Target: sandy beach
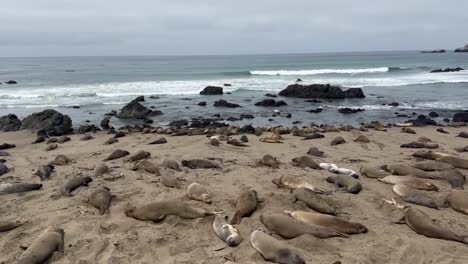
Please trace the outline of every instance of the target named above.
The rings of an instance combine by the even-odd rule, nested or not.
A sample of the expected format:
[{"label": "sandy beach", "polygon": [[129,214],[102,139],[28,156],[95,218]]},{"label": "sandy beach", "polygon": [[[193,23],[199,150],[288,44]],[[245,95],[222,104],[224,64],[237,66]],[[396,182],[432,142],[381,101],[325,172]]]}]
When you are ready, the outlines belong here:
[{"label": "sandy beach", "polygon": [[[326,154],[323,158],[310,156],[318,162],[329,162],[357,171],[363,166],[378,166],[398,163],[413,164],[419,161],[411,155],[417,150],[400,148],[401,144],[417,141],[423,135],[439,145],[437,151],[465,158],[468,154],[455,152],[454,148],[468,145],[468,139],[455,136],[460,132],[467,131],[466,127],[446,128],[451,134],[436,133],[437,127],[413,128],[417,134],[400,133],[401,128],[388,128],[387,132],[370,130],[366,132],[357,131],[325,133],[325,138],[304,141],[299,137],[286,133],[282,144],[261,143],[256,135],[247,135],[249,147],[235,147],[223,141],[219,147],[209,145],[207,136],[165,136],[169,143],[158,145],[146,145],[161,136],[156,134],[129,133],[115,144],[103,145],[111,136],[106,132],[90,133],[95,138],[86,142],[78,140],[84,135],[71,135],[71,141],[59,145],[57,149],[45,152],[45,143],[31,145],[36,137],[35,133],[28,131],[0,133],[0,143],[16,144],[16,148],[5,150],[10,156],[3,157],[11,171],[0,177],[0,183],[20,182],[41,183],[39,177],[33,175],[39,166],[46,164],[62,153],[74,161],[70,165],[56,166],[49,180],[43,182],[42,190],[0,196],[0,209],[1,221],[24,217],[30,222],[0,235],[0,263],[16,263],[23,251],[21,247],[28,246],[34,238],[53,225],[65,229],[65,249],[63,254],[55,254],[52,263],[113,263],[169,263],[173,264],[196,263],[210,264],[226,262],[225,256],[235,256],[235,263],[267,263],[249,243],[250,233],[258,228],[265,228],[260,221],[260,214],[281,213],[285,210],[297,210],[312,211],[299,202],[295,203],[290,190],[279,188],[271,182],[275,176],[288,175],[295,176],[325,190],[333,191],[337,189],[334,185],[326,182],[324,178],[334,174],[327,171],[296,167],[291,164],[291,158],[305,155],[310,147],[316,147]],[[297,249],[308,263],[402,263],[468,263],[468,244],[430,238],[418,234],[405,225],[393,224],[401,215],[401,210],[382,201],[396,197],[390,185],[360,175],[363,190],[358,194],[334,192],[329,197],[338,203],[339,217],[365,225],[370,231],[345,238],[319,239],[308,234],[283,242]],[[244,241],[237,247],[227,247],[215,234],[212,228],[213,216],[191,220],[170,216],[160,223],[138,221],[125,215],[124,209],[168,198],[178,198],[210,210],[222,210],[231,218],[235,212],[235,201],[240,193],[248,189],[255,189],[263,202],[251,217],[243,218],[238,228]],[[174,174],[179,180],[180,188],[169,188],[161,184],[159,176],[144,172],[131,170],[132,164],[126,157],[106,162],[112,171],[97,177],[93,177],[93,168],[115,149],[126,150],[133,154],[140,150],[150,151],[151,155],[148,160],[160,166],[165,159],[183,160],[196,158],[213,159],[222,169],[190,169],[184,166],[180,172],[160,167],[161,174]],[[447,207],[437,210],[412,204],[442,225],[461,235],[468,235],[467,216]],[[99,215],[98,210],[87,203],[88,196],[99,186],[107,186],[115,197],[111,204],[109,214]],[[79,187],[72,197],[64,197],[59,190],[68,177],[79,174],[94,178],[88,187]],[[209,205],[186,198],[186,188],[195,181],[206,187],[212,195],[214,202]],[[452,188],[446,181],[426,180],[441,188],[432,194],[441,204]],[[278,170],[256,164],[266,153],[276,157],[281,163]],[[330,146],[331,140],[340,134],[347,142],[337,146]],[[353,142],[360,134],[370,138],[370,143]],[[467,176],[468,170],[459,170]],[[272,236],[284,241],[279,235]]]}]

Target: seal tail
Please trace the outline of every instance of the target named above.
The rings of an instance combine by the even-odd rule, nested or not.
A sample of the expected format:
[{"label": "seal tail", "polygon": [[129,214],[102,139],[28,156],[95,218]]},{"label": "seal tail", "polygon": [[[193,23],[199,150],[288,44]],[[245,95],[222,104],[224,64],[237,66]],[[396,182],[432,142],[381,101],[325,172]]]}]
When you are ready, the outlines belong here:
[{"label": "seal tail", "polygon": [[240,213],[240,211],[237,211],[233,217],[230,223],[232,225],[237,225],[241,223],[241,219],[242,217]]}]

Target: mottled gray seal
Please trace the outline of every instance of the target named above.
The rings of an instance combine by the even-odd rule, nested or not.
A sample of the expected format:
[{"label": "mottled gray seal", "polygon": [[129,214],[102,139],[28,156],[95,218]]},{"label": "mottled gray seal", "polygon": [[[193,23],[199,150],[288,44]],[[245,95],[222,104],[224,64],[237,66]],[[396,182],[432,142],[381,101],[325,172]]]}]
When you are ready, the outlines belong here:
[{"label": "mottled gray seal", "polygon": [[451,192],[446,198],[445,204],[451,206],[454,210],[464,214],[468,214],[468,195],[465,191],[459,190],[452,190]]},{"label": "mottled gray seal", "polygon": [[398,176],[390,175],[378,180],[385,183],[394,185],[398,184],[402,184],[412,188],[420,190],[433,191],[438,191],[439,189],[437,186],[429,182],[423,180],[419,178],[411,176]]},{"label": "mottled gray seal", "polygon": [[360,182],[356,179],[350,176],[344,175],[334,175],[326,178],[326,181],[334,184],[338,187],[345,191],[350,193],[357,194],[362,190],[362,186]]},{"label": "mottled gray seal", "polygon": [[40,166],[38,170],[36,171],[35,175],[40,177],[41,181],[48,180],[51,174],[54,170],[54,166],[49,164],[50,165],[44,165]]},{"label": "mottled gray seal", "polygon": [[0,220],[0,232],[4,232],[9,231],[18,227],[28,222],[28,220],[24,218],[18,218],[13,221],[4,221]]},{"label": "mottled gray seal", "polygon": [[426,214],[422,211],[418,209],[413,208],[406,209],[404,217],[398,223],[405,223],[413,230],[417,233],[425,236],[431,238],[435,238],[439,239],[456,241],[461,243],[468,244],[468,237],[466,236],[456,234],[452,231],[445,228],[441,226],[436,222],[430,218],[430,216]]},{"label": "mottled gray seal", "polygon": [[270,167],[276,169],[279,167],[279,163],[276,158],[268,154],[262,158],[260,162],[262,165]]},{"label": "mottled gray seal", "polygon": [[321,189],[311,184],[304,181],[297,177],[288,175],[285,175],[281,176],[277,176],[271,181],[280,188],[286,188],[292,190],[294,190],[300,188],[306,188],[312,190],[313,192],[320,193],[324,193],[324,190]]},{"label": "mottled gray seal", "polygon": [[198,183],[193,183],[189,185],[186,192],[187,192],[187,196],[191,199],[199,201],[201,201],[208,204],[212,203],[212,199],[210,194],[206,189],[205,187]]},{"label": "mottled gray seal", "polygon": [[437,171],[450,170],[455,168],[454,166],[449,164],[437,161],[431,160],[428,160],[420,162],[414,164],[413,167],[414,167],[421,170],[428,171]]},{"label": "mottled gray seal", "polygon": [[334,146],[346,143],[345,139],[343,137],[339,136],[335,137],[331,142],[330,145],[333,146]]},{"label": "mottled gray seal", "polygon": [[259,230],[257,230],[251,233],[250,242],[252,246],[265,260],[280,264],[307,264],[301,255],[293,249],[289,247],[285,243],[274,238],[270,236]]},{"label": "mottled gray seal", "polygon": [[82,186],[88,186],[89,183],[93,181],[90,177],[85,177],[77,175],[75,175],[68,179],[62,187],[62,189],[61,190],[63,195],[68,196],[72,196],[71,193],[73,191],[79,187]]},{"label": "mottled gray seal", "polygon": [[347,235],[340,233],[330,229],[315,225],[310,225],[303,222],[297,220],[289,216],[281,214],[261,214],[260,217],[261,222],[272,232],[281,236],[287,239],[291,239],[306,234],[312,235],[318,238],[343,237],[347,237]]},{"label": "mottled gray seal", "polygon": [[192,159],[190,160],[182,160],[182,162],[181,162],[183,166],[188,167],[192,169],[200,169],[198,168],[207,169],[219,169],[220,167],[218,164],[212,161],[204,159]]},{"label": "mottled gray seal", "polygon": [[218,215],[217,215],[214,220],[212,226],[214,231],[218,238],[219,238],[224,241],[227,245],[231,247],[235,247],[240,244],[241,240],[242,240],[239,232],[237,228],[227,223],[228,216]]},{"label": "mottled gray seal", "polygon": [[7,194],[11,194],[15,193],[26,192],[40,189],[44,185],[40,184],[20,183],[3,183],[5,184],[0,184],[0,195]]},{"label": "mottled gray seal", "polygon": [[105,161],[113,160],[121,158],[130,154],[128,151],[118,149],[116,150],[115,150],[107,157],[102,161]]},{"label": "mottled gray seal", "polygon": [[236,212],[233,217],[231,221],[231,224],[235,225],[240,224],[243,217],[247,217],[251,215],[257,208],[258,201],[257,192],[254,190],[247,190],[243,192],[242,192],[238,198],[236,202]]},{"label": "mottled gray seal", "polygon": [[367,227],[359,223],[351,222],[345,220],[338,217],[320,213],[300,211],[285,211],[288,215],[298,220],[307,224],[322,226],[323,227],[334,230],[337,232],[350,235],[353,234],[367,233],[368,231]]},{"label": "mottled gray seal", "polygon": [[59,155],[57,155],[55,159],[49,164],[51,164],[55,166],[63,166],[68,164],[72,162],[73,161],[66,156],[62,154]]},{"label": "mottled gray seal", "polygon": [[55,251],[62,253],[64,252],[64,230],[60,228],[56,228],[54,229],[47,230],[34,240],[28,248],[22,254],[19,259],[18,264],[24,264],[43,263],[50,258]]},{"label": "mottled gray seal", "polygon": [[308,167],[312,169],[320,170],[321,169],[319,165],[316,161],[311,158],[307,156],[299,156],[301,157],[296,157],[292,159],[292,163],[294,166],[303,167],[301,168]]},{"label": "mottled gray seal", "polygon": [[415,189],[402,184],[397,184],[392,188],[393,192],[399,196],[406,202],[415,204],[428,207],[431,208],[438,209],[439,207],[434,199],[431,197],[422,192]]},{"label": "mottled gray seal", "polygon": [[373,178],[376,179],[385,177],[390,175],[390,173],[377,167],[368,166],[364,166],[360,168],[360,173],[365,176],[369,178]]},{"label": "mottled gray seal", "polygon": [[145,159],[151,156],[151,155],[148,151],[140,150],[138,151],[128,159],[131,162],[139,161],[140,160]]},{"label": "mottled gray seal", "polygon": [[99,187],[90,195],[89,202],[90,204],[99,210],[99,214],[109,214],[109,209],[112,198],[112,196],[108,187]]},{"label": "mottled gray seal", "polygon": [[97,164],[94,169],[94,174],[92,174],[96,177],[104,174],[108,172],[109,170],[108,166],[104,163],[102,162],[98,164]]},{"label": "mottled gray seal", "polygon": [[140,170],[145,171],[152,174],[156,175],[160,175],[160,173],[159,169],[157,165],[147,160],[143,160],[139,162],[135,163],[132,169],[135,170]]},{"label": "mottled gray seal", "polygon": [[324,157],[325,155],[323,151],[321,151],[316,147],[310,147],[308,151],[307,152],[308,155],[310,155],[318,157]]},{"label": "mottled gray seal", "polygon": [[177,171],[182,171],[180,167],[178,162],[176,160],[168,159],[166,160],[162,163],[162,165],[163,167],[171,169]]},{"label": "mottled gray seal", "polygon": [[331,200],[318,194],[311,190],[307,188],[296,188],[293,193],[296,199],[303,202],[310,208],[318,212],[327,214],[336,215],[337,211],[336,212],[336,207]]}]

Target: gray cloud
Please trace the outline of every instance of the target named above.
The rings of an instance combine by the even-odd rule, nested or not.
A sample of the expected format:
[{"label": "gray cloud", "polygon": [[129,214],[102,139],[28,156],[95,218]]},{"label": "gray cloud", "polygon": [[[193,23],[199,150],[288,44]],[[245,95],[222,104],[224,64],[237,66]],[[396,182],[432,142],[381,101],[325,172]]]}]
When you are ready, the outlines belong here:
[{"label": "gray cloud", "polygon": [[106,55],[227,54],[355,51],[370,50],[399,50],[445,48],[453,48],[464,45],[468,40],[466,33],[468,1],[406,0],[382,1],[368,0],[333,0],[321,1],[299,0],[281,1],[277,0],[235,1],[204,0],[197,1],[163,0],[141,0],[137,1],[117,0],[16,0],[1,4],[0,15],[0,56]]}]

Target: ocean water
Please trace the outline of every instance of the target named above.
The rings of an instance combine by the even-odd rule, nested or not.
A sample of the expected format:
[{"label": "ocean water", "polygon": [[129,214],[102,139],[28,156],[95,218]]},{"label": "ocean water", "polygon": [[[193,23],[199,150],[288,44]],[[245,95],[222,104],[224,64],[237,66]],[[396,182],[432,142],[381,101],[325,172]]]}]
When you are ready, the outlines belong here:
[{"label": "ocean water", "polygon": [[[141,95],[148,96],[145,105],[164,111],[164,115],[154,118],[155,122],[163,125],[172,120],[202,116],[210,116],[218,112],[224,117],[234,117],[244,113],[252,114],[257,118],[234,123],[253,123],[261,125],[289,125],[298,120],[305,124],[353,124],[378,120],[385,122],[401,122],[408,118],[397,117],[395,113],[412,115],[413,113],[424,114],[435,111],[441,115],[440,119],[452,116],[454,112],[468,108],[468,70],[450,73],[428,73],[434,69],[452,67],[468,68],[468,54],[461,53],[427,54],[412,52],[383,52],[316,54],[211,56],[117,57],[65,57],[43,58],[0,58],[0,83],[15,79],[18,85],[0,85],[0,114],[14,113],[21,117],[48,108],[56,109],[71,116],[76,126],[88,120],[92,123],[99,122],[105,113],[113,109],[119,109],[135,97]],[[328,83],[346,88],[359,87],[363,89],[367,97],[363,99],[324,100],[320,103],[307,103],[302,99],[278,98],[287,102],[288,106],[277,108],[282,114],[291,113],[293,118],[277,117],[270,120],[274,109],[254,106],[255,102],[265,99],[264,93],[277,93],[294,82],[301,77],[303,84]],[[222,96],[202,96],[198,94],[205,86],[212,85],[222,86],[227,83],[232,85],[223,89],[229,93]],[[212,102],[221,98],[240,104],[243,108],[231,109],[213,108]],[[359,107],[367,110],[358,114],[344,115],[337,112],[339,107]],[[319,107],[324,109],[323,113],[315,114],[306,112]],[[393,107],[381,105],[398,101],[401,106]],[[209,106],[201,107],[196,104],[205,100]],[[158,95],[160,99],[149,99],[149,95]],[[69,108],[80,105],[79,109]],[[113,120],[117,124],[123,121]]]}]

